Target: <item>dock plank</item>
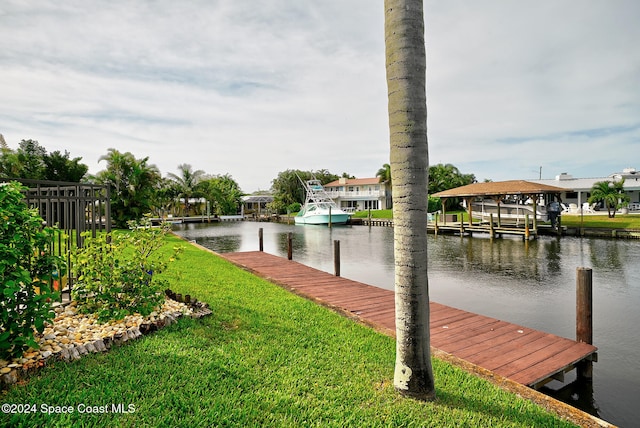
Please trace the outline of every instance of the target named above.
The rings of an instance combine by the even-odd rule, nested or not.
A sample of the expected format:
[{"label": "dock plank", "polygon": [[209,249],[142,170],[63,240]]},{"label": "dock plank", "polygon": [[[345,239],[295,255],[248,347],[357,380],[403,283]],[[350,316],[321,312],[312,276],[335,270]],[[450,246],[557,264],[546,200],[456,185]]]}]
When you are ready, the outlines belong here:
[{"label": "dock plank", "polygon": [[[522,384],[535,387],[558,373],[571,369],[579,362],[588,358],[597,351],[596,347],[518,325],[451,307],[431,301],[430,309],[431,346]],[[393,291],[384,289],[333,275],[268,253],[256,251],[250,252],[224,253],[220,256],[241,267],[301,295],[358,317],[368,324],[390,332],[395,332],[395,304]]]}]

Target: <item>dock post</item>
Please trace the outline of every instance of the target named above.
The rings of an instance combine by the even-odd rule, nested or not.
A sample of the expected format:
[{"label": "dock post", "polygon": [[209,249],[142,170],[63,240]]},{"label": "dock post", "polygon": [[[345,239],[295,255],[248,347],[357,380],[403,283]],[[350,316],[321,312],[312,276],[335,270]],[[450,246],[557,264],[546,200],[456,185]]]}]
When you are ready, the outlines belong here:
[{"label": "dock post", "polygon": [[[592,306],[592,269],[584,267],[577,267],[576,292],[576,341],[589,344],[593,344]],[[592,378],[592,360],[586,360],[581,362],[577,366],[577,372],[579,377],[588,379]]]},{"label": "dock post", "polygon": [[529,218],[529,214],[525,214],[525,232],[524,236],[525,240],[528,240],[530,236]]},{"label": "dock post", "polygon": [[330,205],[329,209],[329,213],[328,226],[330,229],[332,226],[332,209]]},{"label": "dock post", "polygon": [[292,232],[289,232],[288,235],[288,260],[292,260],[292,251],[293,253],[292,244]]},{"label": "dock post", "polygon": [[489,232],[490,238],[494,238],[495,235],[493,217],[493,213],[490,213],[490,217]]},{"label": "dock post", "polygon": [[439,229],[438,223],[439,213],[435,213],[435,220],[434,233],[436,237],[438,234],[438,227]]},{"label": "dock post", "polygon": [[334,240],[334,268],[335,276],[340,277],[340,241],[338,240]]},{"label": "dock post", "polygon": [[259,251],[262,252],[263,252],[263,228],[259,228],[258,234],[259,236]]}]

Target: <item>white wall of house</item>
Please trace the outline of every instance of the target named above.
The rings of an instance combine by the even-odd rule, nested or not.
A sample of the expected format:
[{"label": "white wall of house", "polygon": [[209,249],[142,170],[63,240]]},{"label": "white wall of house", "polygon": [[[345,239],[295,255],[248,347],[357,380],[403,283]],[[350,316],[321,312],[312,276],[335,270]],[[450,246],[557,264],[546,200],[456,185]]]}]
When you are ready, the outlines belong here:
[{"label": "white wall of house", "polygon": [[631,203],[629,207],[631,211],[640,211],[640,172],[633,168],[626,168],[621,172],[614,173],[606,177],[586,178],[576,178],[571,175],[566,173],[562,173],[556,176],[555,179],[535,180],[528,180],[530,181],[560,187],[568,190],[561,195],[562,202],[566,204],[574,203],[579,207],[586,202],[595,183],[605,181],[619,181],[624,179],[624,189],[626,194],[629,195]]},{"label": "white wall of house", "polygon": [[350,211],[376,210],[391,209],[391,187],[386,183],[380,183],[377,178],[353,179],[340,178],[339,180],[324,185],[325,189],[333,200],[343,209]]}]

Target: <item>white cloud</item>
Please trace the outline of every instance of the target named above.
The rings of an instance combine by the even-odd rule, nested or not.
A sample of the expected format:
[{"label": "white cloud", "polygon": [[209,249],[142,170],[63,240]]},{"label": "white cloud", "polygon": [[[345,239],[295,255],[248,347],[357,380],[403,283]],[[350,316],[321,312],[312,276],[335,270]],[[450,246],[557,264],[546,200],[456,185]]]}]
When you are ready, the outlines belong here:
[{"label": "white cloud", "polygon": [[[81,155],[93,173],[105,167],[97,161],[111,147],[149,157],[164,173],[175,172],[178,164],[189,163],[210,173],[231,174],[245,191],[268,188],[278,172],[289,168],[320,169],[371,177],[388,157],[382,1],[361,0],[313,2],[265,1],[79,1],[52,2],[34,1],[4,1],[0,6],[3,25],[0,29],[0,131],[12,147],[25,138],[35,138],[50,151],[67,149],[73,157]],[[427,79],[431,163],[451,163],[479,178],[505,179],[535,177],[541,164],[545,177],[567,170],[575,175],[605,175],[629,165],[638,151],[640,127],[640,26],[640,3],[619,0],[512,2],[451,0],[446,2],[426,1]]]}]

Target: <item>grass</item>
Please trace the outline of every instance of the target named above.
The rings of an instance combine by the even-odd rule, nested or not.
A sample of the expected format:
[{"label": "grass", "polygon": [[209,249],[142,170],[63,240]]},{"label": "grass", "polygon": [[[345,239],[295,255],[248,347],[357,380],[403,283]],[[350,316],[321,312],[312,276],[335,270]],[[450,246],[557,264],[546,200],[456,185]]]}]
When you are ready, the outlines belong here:
[{"label": "grass", "polygon": [[628,229],[640,229],[640,215],[624,214],[626,215],[618,214],[613,218],[608,218],[607,214],[602,215],[586,215],[581,219],[581,215],[562,215],[561,221],[563,226],[572,227],[581,227],[581,223],[586,228],[619,229],[617,228]]},{"label": "grass", "polygon": [[[18,415],[0,414],[0,426],[30,427],[103,426],[149,427],[162,426],[206,427],[211,426],[363,426],[374,427],[409,426],[471,426],[518,427],[571,426],[533,404],[444,362],[434,359],[437,400],[425,403],[399,397],[392,386],[395,349],[394,340],[241,270],[212,254],[188,245],[184,254],[163,275],[171,281],[174,291],[195,296],[211,305],[214,314],[201,320],[184,319],[161,331],[102,354],[92,354],[72,363],[55,362],[31,377],[26,384],[17,385],[2,393],[1,403],[36,404],[36,413]],[[104,406],[111,411],[111,404],[120,404],[127,410],[131,404],[133,413],[80,414],[81,406]],[[74,406],[74,413],[48,415],[41,412],[44,406]],[[176,244],[177,238],[169,236],[167,249]]]},{"label": "grass", "polygon": [[358,211],[354,213],[353,218],[368,218],[371,213],[371,218],[378,219],[393,219],[393,214],[391,208],[386,210],[375,210],[367,211]]}]

